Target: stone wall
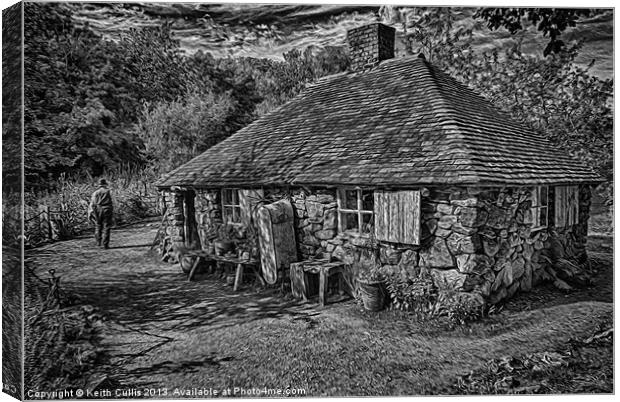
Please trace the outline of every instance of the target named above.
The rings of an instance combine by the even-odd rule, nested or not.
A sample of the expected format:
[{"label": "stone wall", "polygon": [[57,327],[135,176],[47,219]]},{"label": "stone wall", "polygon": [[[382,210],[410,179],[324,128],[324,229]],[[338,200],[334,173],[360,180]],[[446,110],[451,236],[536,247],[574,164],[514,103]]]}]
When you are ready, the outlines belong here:
[{"label": "stone wall", "polygon": [[[590,188],[582,185],[580,192],[579,223],[569,228],[554,228],[553,223],[553,202],[549,203],[549,228],[533,231],[529,222],[531,203],[530,196],[532,189],[528,187],[495,189],[463,188],[432,188],[424,191],[421,200],[421,244],[417,246],[377,241],[371,237],[361,237],[338,232],[338,218],[335,192],[323,190],[312,194],[297,193],[293,197],[297,218],[297,237],[301,257],[333,257],[347,263],[351,268],[350,277],[377,265],[382,273],[416,277],[422,268],[428,269],[436,280],[444,283],[459,291],[478,293],[491,303],[496,303],[515,294],[518,290],[529,291],[535,284],[548,277],[545,268],[561,257],[583,263],[588,259],[585,250],[590,199]],[[548,199],[553,200],[554,194],[551,186]]]},{"label": "stone wall", "polygon": [[312,256],[321,257],[333,257],[346,263],[351,267],[350,277],[354,276],[360,272],[378,266],[383,273],[413,276],[418,275],[421,267],[429,268],[437,279],[444,280],[457,289],[462,289],[475,258],[469,258],[480,250],[480,243],[475,235],[477,219],[467,214],[467,206],[476,202],[475,196],[469,195],[466,189],[450,188],[442,190],[430,190],[422,198],[422,208],[421,245],[409,245],[377,241],[371,237],[358,236],[347,233],[338,233],[338,216],[335,191],[324,191],[307,195],[297,194],[293,196],[294,203],[298,219],[298,241],[301,255],[305,258]]},{"label": "stone wall", "polygon": [[311,257],[317,257],[326,256],[334,249],[329,241],[336,236],[338,224],[336,195],[335,191],[325,190],[321,190],[308,194],[304,191],[296,191],[292,193],[292,202],[294,207],[295,215],[296,238],[298,247],[299,255],[302,259],[307,259]]},{"label": "stone wall", "polygon": [[[549,222],[548,228],[532,231],[530,212],[531,204],[530,195],[532,188],[507,188],[499,190],[486,190],[481,192],[476,210],[479,216],[484,216],[485,221],[478,231],[482,245],[483,254],[479,255],[475,267],[478,277],[475,283],[476,288],[493,304],[512,296],[518,291],[530,291],[532,287],[545,279],[550,279],[549,268],[553,268],[561,257],[579,264],[587,263],[587,255],[585,250],[591,193],[589,186],[580,186],[579,219],[577,224],[566,228],[555,228],[553,220],[554,213],[552,201],[548,212]],[[549,187],[549,198],[551,202],[554,198],[553,187]]]},{"label": "stone wall", "polygon": [[161,249],[163,253],[167,254],[171,262],[177,262],[175,255],[172,251],[179,246],[184,246],[185,240],[185,219],[183,201],[184,203],[184,198],[183,193],[170,191],[162,193],[162,199],[167,210],[167,217],[165,227],[165,231],[164,244],[161,245]]},{"label": "stone wall", "polygon": [[196,192],[195,205],[195,215],[197,230],[201,249],[208,249],[216,235],[218,229],[222,224],[222,214],[219,190],[199,190]]},{"label": "stone wall", "polygon": [[[454,187],[423,189],[421,200],[421,245],[410,245],[378,241],[372,237],[364,237],[338,232],[338,214],[335,190],[265,190],[265,196],[275,200],[285,196],[290,198],[294,207],[297,245],[300,259],[333,257],[350,265],[349,279],[363,270],[378,267],[382,273],[416,277],[422,268],[428,269],[437,281],[441,281],[459,291],[477,293],[493,304],[512,295],[519,290],[529,291],[535,284],[548,277],[546,267],[555,263],[559,257],[583,263],[587,260],[585,249],[590,200],[590,188],[582,185],[580,192],[579,223],[569,228],[554,228],[552,220],[554,212],[551,204],[549,209],[550,227],[532,232],[530,222],[530,187],[492,189]],[[202,248],[207,248],[222,222],[222,217],[219,191],[198,191],[195,200],[195,213],[197,230]],[[184,210],[178,205],[183,196],[175,195],[170,205],[171,233],[173,241],[183,242],[183,227],[179,223]],[[549,199],[553,200],[553,188],[550,187]]]}]

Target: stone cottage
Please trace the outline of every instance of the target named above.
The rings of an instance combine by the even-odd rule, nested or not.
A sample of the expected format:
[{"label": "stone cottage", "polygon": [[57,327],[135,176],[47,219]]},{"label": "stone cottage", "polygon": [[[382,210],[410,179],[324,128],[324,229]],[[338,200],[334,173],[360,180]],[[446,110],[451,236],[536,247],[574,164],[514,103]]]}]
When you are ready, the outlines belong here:
[{"label": "stone cottage", "polygon": [[552,268],[561,261],[581,267],[588,262],[585,248],[592,186],[602,180],[588,168],[497,109],[492,104],[426,61],[423,57],[394,58],[395,29],[376,22],[347,32],[351,59],[351,71],[323,78],[286,104],[258,120],[162,178],[157,187],[166,193],[170,208],[170,234],[174,243],[207,247],[214,230],[224,222],[250,223],[253,200],[289,198],[295,210],[295,226],[299,260],[326,255],[347,262],[353,272],[375,268],[384,272],[416,275],[422,267],[429,270],[434,277],[463,292],[476,292],[493,304],[521,290],[526,292],[543,279],[560,279]]}]

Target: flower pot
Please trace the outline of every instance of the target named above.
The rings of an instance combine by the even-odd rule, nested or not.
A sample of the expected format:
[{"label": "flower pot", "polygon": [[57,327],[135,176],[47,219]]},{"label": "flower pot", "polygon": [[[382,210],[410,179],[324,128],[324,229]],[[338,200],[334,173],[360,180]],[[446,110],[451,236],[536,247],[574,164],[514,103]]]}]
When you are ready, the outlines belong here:
[{"label": "flower pot", "polygon": [[375,282],[367,281],[358,281],[360,293],[361,298],[365,309],[369,311],[379,311],[383,309],[385,305],[385,293],[383,287],[383,282],[373,281]]},{"label": "flower pot", "polygon": [[233,250],[234,246],[233,242],[224,240],[219,240],[212,243],[214,244],[215,254],[219,256],[223,255]]}]

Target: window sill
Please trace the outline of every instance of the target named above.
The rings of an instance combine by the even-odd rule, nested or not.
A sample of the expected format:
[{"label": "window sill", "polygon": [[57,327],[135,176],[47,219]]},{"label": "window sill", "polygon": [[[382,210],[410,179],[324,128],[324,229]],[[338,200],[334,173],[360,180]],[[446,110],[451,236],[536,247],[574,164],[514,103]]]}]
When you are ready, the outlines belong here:
[{"label": "window sill", "polygon": [[338,233],[338,237],[349,242],[355,246],[369,248],[373,248],[375,242],[372,237],[368,234],[362,234],[355,232],[344,231]]},{"label": "window sill", "polygon": [[371,234],[367,233],[362,233],[354,231],[346,230],[338,233],[341,235],[345,235],[349,237],[368,238],[368,240],[371,236]]}]

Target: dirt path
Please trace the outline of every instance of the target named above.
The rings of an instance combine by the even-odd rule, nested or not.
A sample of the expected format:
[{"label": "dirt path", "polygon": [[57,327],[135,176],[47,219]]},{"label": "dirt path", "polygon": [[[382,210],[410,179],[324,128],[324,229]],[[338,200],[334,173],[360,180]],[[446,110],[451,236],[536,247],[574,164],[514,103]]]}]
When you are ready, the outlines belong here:
[{"label": "dirt path", "polygon": [[[152,375],[191,371],[202,365],[213,364],[228,357],[214,355],[191,360],[192,351],[181,347],[183,358],[175,362],[157,360],[163,349],[179,348],[178,344],[194,339],[209,340],[209,333],[252,321],[283,318],[303,319],[317,313],[311,308],[285,302],[275,295],[277,291],[265,291],[258,295],[251,285],[236,293],[220,281],[213,280],[188,282],[178,266],[160,261],[148,248],[157,230],[157,223],[144,223],[113,232],[109,250],[94,247],[93,239],[85,238],[57,243],[29,251],[27,261],[36,267],[35,273],[42,279],[48,278],[50,269],[54,269],[54,275],[61,278],[61,287],[74,303],[94,306],[107,318],[102,345],[109,355],[110,365],[92,378],[111,377],[122,386],[137,386],[145,384],[143,378]],[[154,363],[149,367],[144,366],[150,361]]]},{"label": "dirt path", "polygon": [[524,312],[507,311],[490,321],[475,325],[466,332],[447,332],[427,327],[398,312],[386,312],[376,315],[365,313],[352,301],[330,305],[325,308],[284,301],[277,291],[257,290],[247,286],[237,293],[221,281],[208,278],[189,283],[177,265],[164,264],[148,253],[148,244],[155,235],[157,223],[148,223],[113,231],[110,250],[94,248],[91,238],[61,242],[27,252],[29,262],[43,278],[51,268],[61,279],[61,288],[78,303],[96,306],[107,318],[101,342],[110,362],[91,375],[93,385],[105,376],[110,388],[137,389],[152,388],[160,391],[155,397],[182,397],[183,390],[241,388],[305,389],[306,395],[379,395],[440,393],[446,383],[493,358],[508,354],[549,350],[573,337],[591,333],[596,326],[611,315],[613,305],[608,301],[582,301],[553,299]]}]

